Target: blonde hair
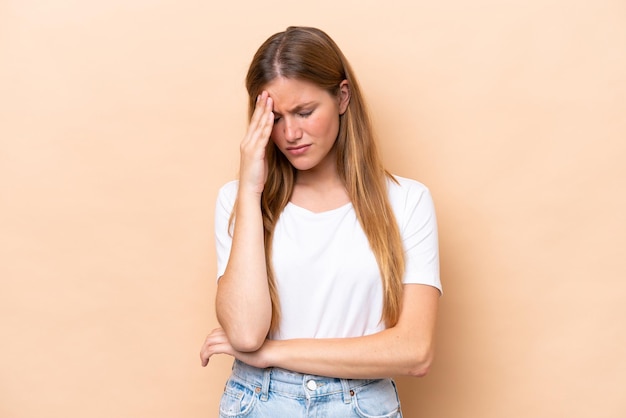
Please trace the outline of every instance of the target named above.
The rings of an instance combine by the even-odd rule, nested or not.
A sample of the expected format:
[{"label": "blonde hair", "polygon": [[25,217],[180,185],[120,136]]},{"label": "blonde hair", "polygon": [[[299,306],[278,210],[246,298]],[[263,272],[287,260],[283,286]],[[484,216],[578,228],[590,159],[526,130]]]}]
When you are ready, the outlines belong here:
[{"label": "blonde hair", "polygon": [[[384,168],[376,148],[372,127],[362,94],[350,65],[334,41],[325,33],[319,29],[307,27],[289,27],[286,31],[275,34],[265,41],[257,51],[250,65],[246,80],[246,86],[249,96],[249,116],[254,110],[256,97],[269,82],[279,76],[308,81],[334,95],[339,94],[340,83],[347,79],[350,91],[350,98],[347,110],[340,118],[339,134],[335,143],[338,173],[344,184],[355,211],[379,266],[383,289],[383,310],[381,320],[389,327],[396,323],[400,313],[402,297],[402,282],[404,271],[404,253],[398,225],[388,199],[387,190],[387,179],[395,180]],[[272,304],[271,330],[276,330],[280,320],[280,305],[272,265],[272,243],[275,226],[281,213],[289,201],[295,184],[296,170],[270,140],[266,154],[269,170],[262,195],[261,202],[265,241],[265,252],[268,282]]]}]

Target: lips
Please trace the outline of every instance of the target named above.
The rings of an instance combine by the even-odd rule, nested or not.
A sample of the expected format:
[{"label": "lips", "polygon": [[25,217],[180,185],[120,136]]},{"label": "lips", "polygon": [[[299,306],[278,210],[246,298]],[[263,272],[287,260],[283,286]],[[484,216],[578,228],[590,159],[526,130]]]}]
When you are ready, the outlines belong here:
[{"label": "lips", "polygon": [[311,144],[307,144],[305,145],[301,145],[293,147],[289,147],[286,149],[290,154],[295,155],[299,155],[304,153],[310,148]]}]

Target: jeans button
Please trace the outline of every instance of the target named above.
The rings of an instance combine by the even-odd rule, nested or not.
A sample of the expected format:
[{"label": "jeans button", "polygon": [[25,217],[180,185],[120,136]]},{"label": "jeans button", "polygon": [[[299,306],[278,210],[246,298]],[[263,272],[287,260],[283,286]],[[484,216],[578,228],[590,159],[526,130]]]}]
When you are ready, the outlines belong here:
[{"label": "jeans button", "polygon": [[317,389],[317,383],[313,380],[309,380],[306,382],[306,386],[309,390],[313,391]]}]

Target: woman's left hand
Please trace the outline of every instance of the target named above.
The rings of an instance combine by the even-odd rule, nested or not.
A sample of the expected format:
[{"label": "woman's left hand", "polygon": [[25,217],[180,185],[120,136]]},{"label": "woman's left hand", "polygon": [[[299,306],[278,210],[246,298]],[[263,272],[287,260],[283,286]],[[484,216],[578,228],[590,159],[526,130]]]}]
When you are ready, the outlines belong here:
[{"label": "woman's left hand", "polygon": [[236,358],[252,366],[260,368],[268,367],[264,360],[264,354],[267,350],[269,340],[266,340],[262,347],[258,350],[254,352],[241,352],[234,350],[229,341],[226,334],[222,328],[215,328],[206,338],[200,352],[201,365],[204,367],[208,364],[211,357],[217,354],[226,354]]}]

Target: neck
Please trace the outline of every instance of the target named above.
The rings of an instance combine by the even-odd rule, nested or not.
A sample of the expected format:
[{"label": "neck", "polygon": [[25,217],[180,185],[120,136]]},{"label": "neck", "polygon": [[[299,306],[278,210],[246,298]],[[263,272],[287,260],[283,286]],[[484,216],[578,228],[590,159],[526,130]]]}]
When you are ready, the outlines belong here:
[{"label": "neck", "polygon": [[297,171],[294,188],[291,198],[291,202],[295,204],[316,212],[319,212],[336,208],[348,203],[350,200],[342,180],[340,178],[337,170],[335,158],[329,158],[325,164],[316,166],[313,170]]},{"label": "neck", "polygon": [[295,185],[322,190],[338,186],[343,187],[343,183],[339,177],[336,160],[336,154],[334,150],[321,162],[313,168],[308,170],[300,170],[296,172]]}]

